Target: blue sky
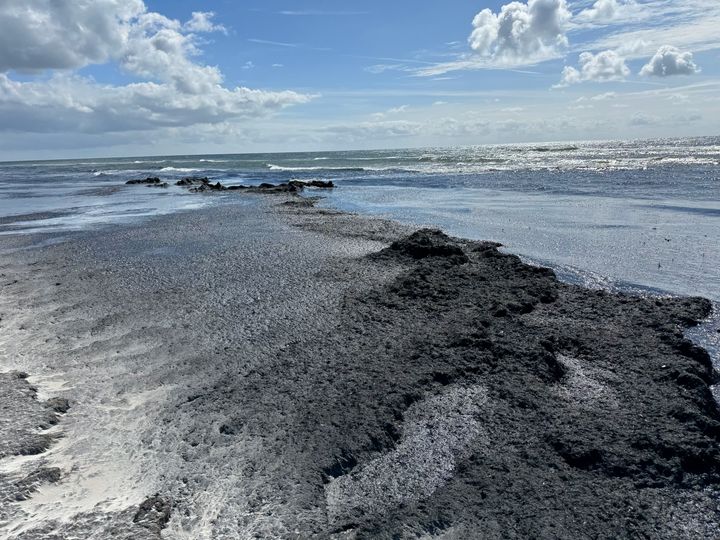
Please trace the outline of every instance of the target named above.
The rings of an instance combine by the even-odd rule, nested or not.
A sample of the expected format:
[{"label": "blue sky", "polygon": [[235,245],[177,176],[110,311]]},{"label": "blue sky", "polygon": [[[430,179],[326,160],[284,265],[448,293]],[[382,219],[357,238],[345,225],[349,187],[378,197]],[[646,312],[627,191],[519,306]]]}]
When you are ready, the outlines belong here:
[{"label": "blue sky", "polygon": [[6,0],[0,7],[0,159],[117,155],[313,150],[478,144],[532,141],[714,135],[720,122],[720,2],[714,0],[530,0],[523,2],[448,0],[442,2],[398,0],[391,2],[176,0]]}]

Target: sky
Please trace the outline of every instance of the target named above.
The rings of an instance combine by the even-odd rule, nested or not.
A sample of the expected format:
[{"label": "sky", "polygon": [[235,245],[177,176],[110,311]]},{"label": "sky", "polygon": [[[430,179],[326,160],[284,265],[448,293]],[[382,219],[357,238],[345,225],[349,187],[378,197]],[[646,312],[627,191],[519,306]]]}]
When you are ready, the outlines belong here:
[{"label": "sky", "polygon": [[304,0],[1,0],[0,5],[0,160],[117,156],[331,150],[720,135],[720,0],[530,0],[526,1],[436,0]]}]

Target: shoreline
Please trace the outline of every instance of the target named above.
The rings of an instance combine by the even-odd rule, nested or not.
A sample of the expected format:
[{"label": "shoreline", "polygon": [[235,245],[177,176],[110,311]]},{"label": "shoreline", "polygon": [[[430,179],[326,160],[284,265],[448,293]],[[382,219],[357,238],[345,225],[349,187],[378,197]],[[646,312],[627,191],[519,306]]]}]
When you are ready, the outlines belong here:
[{"label": "shoreline", "polygon": [[[294,531],[322,537],[385,537],[405,531],[426,535],[483,533],[486,537],[658,534],[706,534],[720,515],[712,492],[720,488],[720,416],[708,388],[716,379],[708,356],[683,338],[677,329],[709,314],[709,303],[698,299],[657,299],[608,294],[557,282],[551,272],[526,265],[489,243],[453,239],[429,230],[411,237],[412,230],[392,222],[298,205],[280,195],[258,199],[258,205],[219,206],[155,218],[138,225],[78,235],[72,244],[15,257],[49,259],[11,294],[26,295],[27,312],[3,317],[3,326],[42,328],[55,353],[69,349],[63,368],[76,376],[114,364],[91,388],[106,391],[105,402],[71,389],[61,458],[73,457],[73,434],[98,449],[99,434],[85,433],[82,414],[109,414],[92,419],[141,422],[122,431],[127,444],[104,458],[121,464],[114,474],[131,473],[123,504],[84,508],[83,517],[62,525],[74,533],[93,530],[120,537],[178,537],[232,537],[233,532],[285,537]],[[48,358],[36,366],[54,372],[47,345],[27,336],[19,345],[36,344],[22,355]],[[49,505],[57,494],[42,486],[38,494]],[[77,500],[95,502],[98,494],[79,493]],[[92,467],[92,453],[75,466]],[[52,319],[67,335],[46,328]],[[30,529],[16,538],[43,537]],[[217,477],[202,473],[209,465],[218,469]],[[135,451],[147,456],[131,464]],[[27,272],[27,266],[1,272]]]}]

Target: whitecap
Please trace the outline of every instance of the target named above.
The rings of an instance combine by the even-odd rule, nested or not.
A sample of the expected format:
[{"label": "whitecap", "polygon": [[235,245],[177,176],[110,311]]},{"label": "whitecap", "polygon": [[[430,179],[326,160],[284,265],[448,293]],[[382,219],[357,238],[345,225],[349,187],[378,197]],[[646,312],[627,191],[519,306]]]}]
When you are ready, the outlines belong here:
[{"label": "whitecap", "polygon": [[176,172],[187,173],[196,172],[200,171],[200,169],[192,168],[181,168],[169,167],[165,167],[161,169],[160,168],[160,172]]}]

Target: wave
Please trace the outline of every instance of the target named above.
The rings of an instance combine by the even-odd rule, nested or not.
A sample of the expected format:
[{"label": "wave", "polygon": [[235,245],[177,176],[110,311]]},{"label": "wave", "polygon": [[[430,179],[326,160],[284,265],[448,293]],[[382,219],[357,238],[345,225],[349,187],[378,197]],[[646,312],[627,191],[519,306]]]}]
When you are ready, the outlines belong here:
[{"label": "wave", "polygon": [[324,167],[320,166],[312,167],[288,167],[271,164],[267,164],[268,169],[275,171],[300,172],[305,171],[311,172],[312,171],[324,171],[347,172],[363,172],[373,169],[368,169],[360,167]]},{"label": "wave", "polygon": [[204,159],[200,159],[199,162],[214,163],[227,163],[230,161],[228,160],[224,160]]},{"label": "wave", "polygon": [[160,172],[177,172],[184,173],[199,172],[200,170],[201,169],[191,168],[183,168],[169,167],[165,167],[161,169],[160,168]]},{"label": "wave", "polygon": [[119,175],[125,175],[142,173],[143,171],[136,169],[119,170],[113,169],[107,169],[103,170],[97,170],[89,171],[96,177],[110,176]]},{"label": "wave", "polygon": [[469,155],[434,155],[426,154],[419,157],[417,160],[422,163],[432,163],[451,164],[462,165],[470,163],[474,164],[495,163],[495,164],[508,162],[508,159],[501,157],[476,157]]},{"label": "wave", "polygon": [[277,172],[325,172],[329,173],[348,172],[354,172],[356,173],[371,172],[418,173],[418,170],[393,167],[335,167],[325,167],[321,166],[309,167],[286,167],[272,164],[268,164],[267,166],[269,170]]},{"label": "wave", "polygon": [[538,152],[564,152],[575,151],[579,150],[579,147],[574,145],[570,146],[564,146],[560,147],[550,146],[540,146],[532,148],[533,151]]}]

